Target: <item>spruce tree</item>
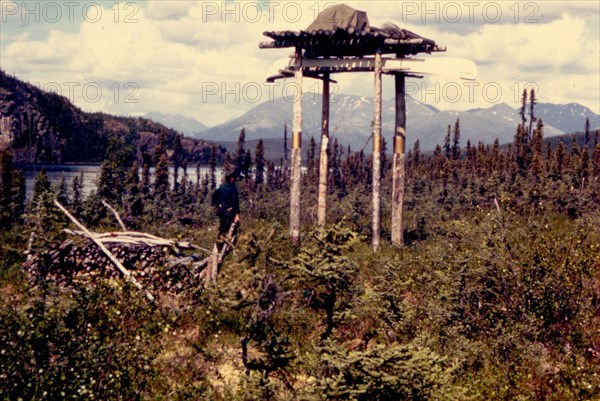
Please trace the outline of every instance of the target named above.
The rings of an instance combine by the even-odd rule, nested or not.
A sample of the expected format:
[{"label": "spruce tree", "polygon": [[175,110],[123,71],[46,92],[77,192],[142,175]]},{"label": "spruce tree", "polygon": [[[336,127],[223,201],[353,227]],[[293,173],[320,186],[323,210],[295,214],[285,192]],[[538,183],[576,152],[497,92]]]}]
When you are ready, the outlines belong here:
[{"label": "spruce tree", "polygon": [[486,162],[488,158],[488,154],[490,149],[490,145],[486,145],[481,141],[478,142],[478,143],[476,155],[476,166],[478,175],[481,175],[481,173],[486,167]]},{"label": "spruce tree", "polygon": [[244,178],[248,179],[250,178],[250,174],[252,163],[252,159],[250,150],[248,148],[245,153],[244,160],[243,158],[242,170]]},{"label": "spruce tree", "polygon": [[284,160],[287,165],[289,149],[288,148],[288,137],[287,126],[287,122],[285,122],[284,125],[284,139],[283,143],[284,149]]},{"label": "spruce tree", "polygon": [[382,136],[381,139],[381,156],[380,160],[381,174],[381,178],[383,179],[387,176],[387,172],[391,166],[389,165],[387,157],[387,142],[384,136]]},{"label": "spruce tree", "polygon": [[214,190],[214,188],[210,188],[211,177],[209,172],[206,172],[202,177],[200,185],[199,192],[199,193],[203,196],[199,197],[200,202],[203,202],[206,198],[209,192],[209,191]]},{"label": "spruce tree", "polygon": [[0,194],[2,201],[2,206],[6,202],[9,197],[11,186],[12,188],[12,174],[13,170],[12,163],[12,156],[9,150],[0,150]]},{"label": "spruce tree", "polygon": [[256,146],[255,153],[255,165],[256,169],[255,184],[261,184],[264,182],[265,166],[264,144],[262,139],[259,139]]},{"label": "spruce tree", "polygon": [[217,160],[217,151],[215,145],[211,145],[211,149],[209,161],[209,168],[210,172],[209,187],[212,191],[216,188],[217,184],[216,174]]},{"label": "spruce tree", "polygon": [[343,193],[344,186],[342,173],[341,168],[341,158],[340,147],[337,138],[334,138],[334,142],[332,150],[332,154],[330,159],[331,163],[333,186],[339,189]]},{"label": "spruce tree", "polygon": [[12,153],[8,150],[0,150],[0,228],[9,228],[15,222],[21,219],[24,210],[25,196],[25,180],[21,171],[13,169],[12,160]]},{"label": "spruce tree", "polygon": [[524,175],[528,168],[529,164],[531,150],[527,139],[528,135],[526,129],[523,125],[519,124],[515,135],[514,144],[514,157],[517,169],[518,172],[522,175]]},{"label": "spruce tree", "polygon": [[566,160],[566,149],[563,142],[559,140],[554,156],[554,173],[557,179],[560,179],[562,176],[564,167]]},{"label": "spruce tree", "polygon": [[155,168],[154,175],[154,192],[155,198],[163,200],[167,198],[169,193],[169,189],[168,176],[169,176],[168,163],[166,154],[162,154]]},{"label": "spruce tree", "polygon": [[533,123],[534,121],[535,123],[536,119],[534,112],[535,104],[537,104],[537,100],[535,96],[535,90],[532,88],[530,91],[530,99],[529,118],[530,116],[528,134],[530,137],[532,134],[532,129]]},{"label": "spruce tree", "polygon": [[188,159],[184,158],[181,163],[181,166],[183,173],[181,185],[181,189],[184,194],[187,191],[188,185],[188,179],[187,164],[187,160]]},{"label": "spruce tree", "polygon": [[542,174],[543,168],[543,160],[542,155],[538,153],[534,153],[530,167],[532,178],[535,183],[538,183],[540,180],[540,175]]},{"label": "spruce tree", "polygon": [[446,159],[450,159],[451,155],[451,132],[452,128],[450,124],[449,124],[447,128],[447,132],[445,137],[444,140],[443,151],[444,149],[444,155]]},{"label": "spruce tree", "polygon": [[568,172],[570,176],[570,181],[569,185],[575,188],[580,188],[581,182],[581,169],[582,149],[578,146],[576,135],[572,135],[571,147],[569,155]]},{"label": "spruce tree", "polygon": [[163,154],[166,154],[167,150],[167,134],[164,132],[160,132],[157,146],[154,148],[153,159],[152,161],[154,165],[158,164],[159,161]]},{"label": "spruce tree", "polygon": [[79,217],[82,211],[83,204],[82,181],[82,175],[75,175],[72,180],[72,193],[71,210],[75,217]]},{"label": "spruce tree", "polygon": [[111,203],[121,204],[123,195],[125,190],[124,184],[127,170],[135,158],[135,149],[131,144],[127,144],[125,138],[116,134],[109,136],[106,160],[102,163],[98,187],[98,196],[106,199]]},{"label": "spruce tree", "polygon": [[455,395],[456,390],[452,386],[452,368],[446,359],[427,348],[421,348],[412,343],[406,345],[392,344],[382,344],[350,350],[340,346],[332,341],[327,341],[320,348],[319,368],[315,370],[316,382],[314,389],[315,399],[330,401],[397,401],[401,400],[414,401],[454,400],[460,398]]},{"label": "spruce tree", "polygon": [[275,163],[270,161],[266,161],[266,184],[270,190],[271,190],[275,189],[276,177],[275,167]]},{"label": "spruce tree", "polygon": [[592,155],[592,172],[596,179],[600,178],[600,144],[596,144],[594,148]]},{"label": "spruce tree", "polygon": [[34,250],[39,249],[43,249],[51,242],[62,236],[62,231],[67,225],[66,218],[62,212],[54,205],[55,195],[51,188],[51,184],[45,169],[42,169],[36,177],[34,187],[33,196],[31,202],[29,217],[29,223],[33,231],[29,246]]},{"label": "spruce tree", "polygon": [[584,127],[584,131],[585,143],[584,141],[586,148],[589,144],[590,138],[590,124],[589,119],[587,116],[585,122]]},{"label": "spruce tree", "polygon": [[200,174],[201,168],[200,170],[201,164],[201,162],[197,162],[199,163],[196,163],[196,170],[195,168],[196,173],[196,177],[195,190],[196,194],[199,193],[200,185],[200,181],[201,179]]},{"label": "spruce tree", "polygon": [[12,185],[11,196],[11,200],[9,209],[11,214],[11,220],[14,222],[18,222],[22,220],[24,213],[25,209],[26,195],[26,181],[24,176],[21,170],[13,170]]},{"label": "spruce tree", "polygon": [[11,219],[10,203],[13,173],[12,166],[12,154],[7,150],[0,150],[0,228],[6,228],[10,227]]},{"label": "spruce tree", "polygon": [[316,158],[316,142],[313,135],[311,136],[307,152],[307,160],[306,164],[307,168],[307,172],[306,176],[309,183],[314,183],[316,178],[318,175],[317,171],[318,171],[317,167]]},{"label": "spruce tree", "polygon": [[276,186],[277,188],[281,188],[287,179],[287,175],[288,173],[287,168],[287,164],[284,159],[284,157],[281,157],[279,163],[279,167],[276,171]]},{"label": "spruce tree", "polygon": [[537,119],[537,124],[532,136],[531,146],[533,154],[537,153],[541,156],[543,152],[543,129],[544,125],[541,119]]},{"label": "spruce tree", "polygon": [[491,170],[499,170],[500,168],[500,147],[498,138],[497,137],[494,141],[492,148],[491,155],[490,164]]},{"label": "spruce tree", "polygon": [[455,123],[453,131],[452,150],[452,156],[453,160],[459,160],[461,155],[460,140],[460,122],[458,118],[457,119]]},{"label": "spruce tree", "polygon": [[34,201],[41,195],[47,192],[52,193],[51,184],[45,168],[42,168],[36,177],[35,180],[33,196]]},{"label": "spruce tree", "polygon": [[441,171],[444,161],[444,157],[441,146],[437,144],[434,151],[433,156],[433,169],[434,176],[438,177],[437,176]]},{"label": "spruce tree", "polygon": [[475,165],[475,159],[476,155],[475,152],[476,152],[470,141],[470,139],[467,140],[467,141],[465,153],[465,168],[471,171],[474,169]]},{"label": "spruce tree", "polygon": [[152,157],[146,152],[142,152],[142,167],[141,188],[142,194],[147,195],[150,193],[151,177],[150,179],[151,174],[150,167],[152,163]]},{"label": "spruce tree", "polygon": [[119,175],[118,168],[115,162],[110,160],[105,160],[102,164],[100,170],[100,176],[97,185],[97,195],[102,198],[106,199],[110,203],[121,204],[121,190],[123,181],[119,179]]},{"label": "spruce tree", "polygon": [[590,159],[588,147],[584,147],[582,150],[580,166],[578,170],[578,176],[580,180],[582,186],[586,185],[589,177]]},{"label": "spruce tree", "polygon": [[526,122],[526,118],[527,96],[527,90],[528,89],[524,88],[522,93],[521,102],[521,107],[519,111],[519,114],[521,118],[521,124],[524,128]]},{"label": "spruce tree", "polygon": [[417,139],[414,143],[412,153],[412,163],[414,169],[418,168],[421,160],[420,143],[419,139]]},{"label": "spruce tree", "polygon": [[180,185],[178,177],[179,173],[179,169],[185,157],[180,134],[175,136],[173,148],[172,160],[173,166],[173,176],[174,180],[173,185],[173,190],[176,191]]},{"label": "spruce tree", "polygon": [[69,192],[67,188],[66,177],[62,173],[61,178],[58,187],[57,199],[61,204],[65,205],[65,206],[70,204],[70,201]]},{"label": "spruce tree", "polygon": [[126,184],[125,182],[127,193],[126,202],[127,210],[128,214],[134,217],[139,216],[143,214],[144,205],[143,201],[140,178],[139,175],[139,166],[136,160],[132,166],[129,170],[127,175]]},{"label": "spruce tree", "polygon": [[290,273],[290,279],[298,281],[299,285],[303,286],[306,292],[311,292],[313,297],[319,300],[319,308],[325,312],[325,329],[321,335],[322,340],[328,338],[333,334],[333,329],[341,323],[344,315],[343,309],[348,308],[350,299],[353,295],[354,283],[357,265],[346,256],[346,251],[351,250],[353,246],[359,242],[358,234],[338,224],[331,228],[317,232],[314,236],[314,243],[301,249],[297,257],[282,263]]},{"label": "spruce tree", "polygon": [[235,156],[235,169],[241,174],[244,170],[244,164],[246,152],[245,151],[245,137],[246,137],[244,128],[242,128],[240,132],[237,144]]},{"label": "spruce tree", "polygon": [[576,135],[574,133],[571,137],[571,144],[570,155],[572,158],[575,157],[577,158],[581,156],[581,149],[578,144]]},{"label": "spruce tree", "polygon": [[536,128],[532,135],[531,145],[532,153],[532,159],[530,167],[534,181],[537,183],[540,179],[540,175],[542,174],[544,168],[543,141],[543,124],[541,119],[538,118]]}]

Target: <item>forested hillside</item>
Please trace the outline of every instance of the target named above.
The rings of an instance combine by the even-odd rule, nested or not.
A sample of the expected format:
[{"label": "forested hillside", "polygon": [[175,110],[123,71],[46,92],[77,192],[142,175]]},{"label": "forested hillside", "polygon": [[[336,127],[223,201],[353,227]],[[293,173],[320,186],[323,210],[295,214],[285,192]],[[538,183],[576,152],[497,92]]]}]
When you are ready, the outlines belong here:
[{"label": "forested hillside", "polygon": [[[405,244],[400,249],[389,245],[391,181],[389,159],[382,163],[383,247],[375,255],[371,250],[371,158],[334,144],[330,148],[328,215],[330,225],[324,230],[316,230],[318,157],[310,144],[302,184],[302,245],[294,248],[288,240],[289,170],[284,157],[277,164],[264,160],[262,142],[247,150],[243,131],[236,150],[223,156],[223,162],[241,173],[240,189],[242,220],[235,252],[226,259],[214,286],[190,286],[167,265],[152,266],[153,273],[181,292],[163,292],[155,282],[157,303],[149,303],[140,291],[119,278],[105,278],[106,265],[80,275],[64,273],[58,283],[53,256],[68,236],[62,229],[70,223],[51,201],[56,198],[87,226],[99,232],[119,229],[113,215],[100,204],[105,199],[119,211],[128,227],[166,237],[184,239],[208,248],[215,241],[217,224],[209,198],[216,184],[216,157],[211,157],[211,172],[198,182],[188,182],[182,165],[169,186],[165,136],[150,156],[157,161],[153,178],[147,168],[140,177],[138,161],[118,136],[110,141],[97,193],[83,200],[76,180],[53,189],[41,173],[31,203],[24,205],[21,176],[7,151],[2,152],[0,199],[2,222],[0,261],[0,391],[6,399],[197,400],[554,400],[596,400],[600,398],[600,150],[598,131],[588,131],[552,146],[543,140],[543,121],[530,118],[534,107],[525,104],[510,145],[461,143],[459,120],[433,153],[422,153],[417,142],[407,155],[405,190]],[[37,271],[25,271],[23,264],[34,256],[39,262]],[[129,265],[138,279],[144,280],[143,269]]]},{"label": "forested hillside", "polygon": [[102,162],[107,156],[110,138],[117,137],[138,152],[137,156],[141,161],[144,152],[153,153],[161,135],[165,137],[167,147],[173,151],[177,136],[183,145],[183,158],[190,161],[200,161],[207,162],[211,151],[208,143],[184,137],[175,131],[149,119],[114,116],[102,113],[87,113],[74,106],[67,98],[51,92],[47,92],[11,76],[0,70],[0,149],[10,147],[15,161],[34,163],[63,163]]}]

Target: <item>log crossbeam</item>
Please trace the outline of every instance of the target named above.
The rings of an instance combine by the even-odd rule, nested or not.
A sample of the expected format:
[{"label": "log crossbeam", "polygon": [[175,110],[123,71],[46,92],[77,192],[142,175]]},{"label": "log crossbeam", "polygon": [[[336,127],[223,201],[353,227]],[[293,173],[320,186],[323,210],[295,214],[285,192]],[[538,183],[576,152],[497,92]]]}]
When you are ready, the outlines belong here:
[{"label": "log crossbeam", "polygon": [[[473,61],[462,58],[398,58],[382,57],[382,63],[381,72],[385,74],[394,74],[403,73],[415,75],[432,74],[472,81],[476,79],[476,66]],[[295,58],[291,58],[287,66],[280,70],[279,74],[268,78],[269,83],[279,79],[292,77],[296,71],[301,70],[305,76],[318,78],[324,74],[351,72],[375,72],[375,59],[370,57],[363,58],[318,59],[303,58],[301,62]]]}]

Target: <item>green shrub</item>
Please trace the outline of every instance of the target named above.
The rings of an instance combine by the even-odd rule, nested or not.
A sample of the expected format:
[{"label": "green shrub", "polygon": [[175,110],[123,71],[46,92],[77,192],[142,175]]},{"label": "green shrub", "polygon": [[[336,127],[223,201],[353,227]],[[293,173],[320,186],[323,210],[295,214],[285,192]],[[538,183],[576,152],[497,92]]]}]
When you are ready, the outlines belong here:
[{"label": "green shrub", "polygon": [[157,372],[153,362],[157,349],[152,337],[161,331],[161,320],[135,289],[100,284],[95,288],[78,287],[70,296],[59,291],[50,290],[28,294],[29,298],[21,298],[17,304],[6,304],[7,299],[1,298],[0,312],[2,324],[0,328],[0,370],[3,376],[1,392],[9,399],[96,399],[100,400],[141,399],[157,379]]},{"label": "green shrub", "polygon": [[321,399],[339,401],[343,400],[364,401],[378,400],[383,401],[412,400],[417,401],[455,399],[458,389],[454,389],[452,383],[452,373],[456,366],[448,363],[444,359],[430,350],[412,345],[403,346],[396,344],[390,346],[379,345],[363,350],[348,351],[331,342],[320,348],[321,362],[315,392],[321,395]]}]

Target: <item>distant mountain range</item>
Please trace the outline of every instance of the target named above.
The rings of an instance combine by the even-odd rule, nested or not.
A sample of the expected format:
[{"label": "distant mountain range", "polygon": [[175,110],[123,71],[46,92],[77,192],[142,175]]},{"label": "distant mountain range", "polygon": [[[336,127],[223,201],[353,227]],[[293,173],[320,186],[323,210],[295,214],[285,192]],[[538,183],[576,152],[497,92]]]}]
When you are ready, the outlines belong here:
[{"label": "distant mountain range", "polygon": [[584,125],[586,117],[590,120],[590,129],[593,130],[600,128],[600,116],[594,113],[588,108],[577,103],[562,104],[540,103],[535,106],[535,113],[537,117],[541,118],[546,125],[546,123],[567,133],[579,132],[584,131]]},{"label": "distant mountain range", "polygon": [[[55,163],[98,162],[105,158],[109,138],[117,135],[137,147],[138,158],[144,152],[149,153],[158,144],[160,135],[165,133],[168,147],[173,147],[178,132],[194,137],[183,138],[183,146],[196,162],[210,156],[209,141],[230,150],[234,149],[241,129],[245,128],[248,149],[252,149],[258,139],[263,139],[268,159],[278,160],[282,156],[284,123],[288,128],[288,141],[291,137],[292,102],[282,98],[260,104],[239,117],[220,125],[209,128],[192,118],[156,113],[147,113],[146,118],[114,116],[102,113],[87,113],[70,103],[68,99],[50,92],[45,92],[34,86],[6,73],[0,69],[0,148],[11,147],[16,161]],[[518,110],[505,104],[497,104],[491,107],[461,111],[444,111],[407,97],[407,146],[411,146],[419,138],[422,150],[427,151],[442,143],[448,127],[460,119],[462,147],[469,140],[475,145],[479,140],[489,144],[497,138],[502,143],[512,142],[519,119]],[[370,150],[371,122],[373,118],[373,98],[340,94],[332,98],[330,132],[342,146],[350,145],[353,150]],[[600,127],[600,116],[582,105],[575,103],[563,105],[540,103],[535,106],[536,116],[544,120],[546,137],[584,130],[585,119],[589,118],[592,131]],[[321,119],[321,97],[306,93],[303,99],[303,149],[306,150],[311,135],[319,142]],[[384,135],[391,151],[395,116],[394,100],[383,100],[382,121]]]},{"label": "distant mountain range", "polygon": [[156,122],[173,129],[187,136],[194,137],[210,128],[193,118],[180,115],[172,115],[155,112],[149,112],[142,117]]},{"label": "distant mountain range", "polygon": [[[480,141],[488,144],[498,138],[501,143],[512,142],[520,117],[517,109],[503,103],[497,104],[487,108],[481,108],[464,111],[443,111],[407,96],[407,146],[411,146],[419,138],[422,150],[431,150],[438,144],[442,144],[449,124],[454,126],[455,120],[460,119],[461,135],[461,143],[465,144],[469,140],[474,144]],[[284,124],[288,125],[288,133],[291,137],[292,103],[284,98],[278,98],[273,101],[260,104],[239,117],[206,130],[197,136],[205,140],[220,142],[237,140],[241,129],[245,128],[247,140],[283,137]],[[371,122],[373,118],[373,98],[339,94],[332,99],[330,114],[331,118],[330,135],[337,137],[340,143],[351,146],[355,150],[361,149],[368,141],[371,134]],[[586,107],[576,103],[560,105],[545,103],[538,103],[535,108],[535,115],[543,120],[545,127],[544,134],[548,137],[572,132],[583,131],[586,117],[590,120],[591,129],[600,128],[600,115],[596,114]],[[318,139],[320,135],[321,113],[321,101],[312,94],[306,94],[303,98],[303,138],[306,140],[312,136]],[[391,144],[395,118],[394,99],[382,101],[382,129],[387,142]]]}]

